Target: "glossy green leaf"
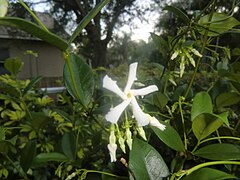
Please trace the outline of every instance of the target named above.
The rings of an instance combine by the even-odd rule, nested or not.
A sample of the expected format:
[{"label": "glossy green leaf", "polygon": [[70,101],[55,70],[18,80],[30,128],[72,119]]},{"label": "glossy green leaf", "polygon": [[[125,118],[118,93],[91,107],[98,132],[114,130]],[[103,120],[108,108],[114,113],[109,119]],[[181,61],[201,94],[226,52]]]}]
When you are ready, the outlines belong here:
[{"label": "glossy green leaf", "polygon": [[94,89],[94,79],[92,70],[84,60],[80,57],[75,54],[71,54],[68,56],[70,56],[67,63],[65,64],[64,69],[64,79],[66,87],[68,91],[71,95],[73,97],[81,103],[86,107],[90,102],[91,101]]},{"label": "glossy green leaf", "polygon": [[173,127],[166,123],[160,122],[163,123],[165,126],[166,124],[166,129],[163,131],[155,127],[151,127],[156,135],[157,135],[159,139],[165,143],[166,145],[175,150],[181,152],[181,151],[185,151],[184,145],[178,133]]},{"label": "glossy green leaf", "polygon": [[189,21],[190,23],[190,20],[187,15],[178,8],[173,6],[167,6],[162,10],[167,10],[173,13],[183,20],[188,23]]},{"label": "glossy green leaf", "polygon": [[37,145],[35,140],[33,141],[29,141],[22,150],[20,160],[20,164],[24,171],[27,172],[28,170],[31,166],[33,160],[36,155],[36,145]]},{"label": "glossy green leaf", "polygon": [[110,0],[104,0],[102,1],[91,10],[81,21],[73,33],[72,37],[71,38],[68,43],[69,47],[71,44],[74,40],[81,32],[87,25],[101,10],[109,1]]},{"label": "glossy green leaf", "polygon": [[16,76],[18,73],[22,68],[24,63],[22,62],[20,58],[16,57],[17,58],[10,58],[5,60],[4,62],[4,66],[12,75]]},{"label": "glossy green leaf", "polygon": [[199,31],[201,34],[205,34],[206,29],[202,28],[202,27],[209,29],[208,34],[206,35],[211,36],[218,36],[218,35],[226,32],[236,26],[240,25],[240,22],[236,19],[235,18],[223,13],[215,13],[217,12],[213,13],[211,20],[209,21],[211,15],[209,14],[202,17],[198,22],[198,24],[202,26],[200,29],[199,27]]},{"label": "glossy green leaf", "polygon": [[204,139],[205,138],[218,129],[223,123],[223,121],[217,117],[212,114],[207,113],[203,113],[194,118],[192,125],[193,132],[197,139],[200,140]]},{"label": "glossy green leaf", "polygon": [[29,124],[30,122],[34,130],[35,129],[37,131],[42,128],[44,128],[45,125],[50,121],[51,121],[51,118],[46,115],[45,113],[41,112],[31,112],[32,119],[29,119]]},{"label": "glossy green leaf", "polygon": [[44,164],[50,161],[54,161],[59,162],[66,161],[69,159],[63,154],[55,152],[50,152],[52,153],[41,153],[36,156],[33,161],[33,164],[36,165]]},{"label": "glossy green leaf", "polygon": [[70,133],[65,133],[62,138],[61,145],[62,149],[64,153],[68,158],[72,160],[75,159],[76,151],[75,153],[76,149],[76,139],[74,135],[73,134],[73,133],[68,132]]},{"label": "glossy green leaf", "polygon": [[199,169],[190,174],[191,175],[186,176],[180,180],[194,180],[192,179],[197,180],[218,180],[233,179],[237,179],[236,177],[232,175],[225,172],[210,168],[203,168]]},{"label": "glossy green leaf", "polygon": [[212,102],[211,98],[207,92],[201,92],[196,94],[193,100],[193,103],[191,111],[191,119],[192,121],[199,115],[203,113],[212,113],[213,105],[212,107]]},{"label": "glossy green leaf", "polygon": [[147,180],[154,179],[160,179],[169,175],[169,171],[168,168],[160,154],[155,150],[152,146],[145,142],[136,138],[135,137],[133,144],[133,148],[130,152],[129,169],[130,167],[130,180],[131,178],[132,180],[134,175],[134,179],[141,179]]},{"label": "glossy green leaf", "polygon": [[7,13],[8,7],[8,0],[0,0],[0,17],[4,17]]},{"label": "glossy green leaf", "polygon": [[14,17],[2,17],[4,18],[0,18],[0,25],[7,26],[23,30],[24,31],[39,38],[44,41],[55,46],[61,50],[64,51],[68,48],[68,46],[67,42],[56,35],[50,32],[46,31],[37,25],[33,23],[23,19]]},{"label": "glossy green leaf", "polygon": [[226,93],[221,93],[218,97],[217,95],[216,101],[216,105],[218,108],[227,107],[231,106],[232,105],[238,104],[240,101],[240,95],[238,93],[232,92],[224,92]]},{"label": "glossy green leaf", "polygon": [[201,148],[194,153],[195,156],[198,156],[206,159],[215,160],[240,160],[240,146],[235,145],[226,143],[222,143],[220,144],[213,144],[205,146]]}]

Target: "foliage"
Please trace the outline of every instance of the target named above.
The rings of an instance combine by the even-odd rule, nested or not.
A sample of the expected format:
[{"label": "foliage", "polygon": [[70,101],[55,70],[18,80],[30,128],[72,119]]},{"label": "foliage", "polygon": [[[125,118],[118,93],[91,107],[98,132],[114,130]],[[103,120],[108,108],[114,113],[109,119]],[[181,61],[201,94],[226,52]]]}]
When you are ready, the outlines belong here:
[{"label": "foliage", "polygon": [[[122,64],[117,68],[110,70],[100,68],[92,70],[84,59],[71,51],[69,47],[76,36],[106,2],[105,0],[90,12],[79,25],[76,29],[71,41],[68,42],[50,32],[42,24],[38,25],[19,18],[0,17],[0,25],[20,28],[54,45],[63,51],[66,64],[63,71],[65,85],[68,92],[59,93],[57,102],[34,87],[40,80],[39,76],[32,80],[18,80],[17,75],[23,65],[18,58],[6,60],[5,65],[10,74],[0,76],[0,114],[2,119],[0,123],[0,177],[7,179],[15,178],[34,179],[72,179],[76,177],[83,179],[149,179],[202,179],[237,179],[240,175],[239,167],[240,163],[239,105],[240,101],[240,75],[238,58],[232,62],[232,52],[238,53],[237,48],[233,51],[216,43],[215,38],[221,38],[224,33],[239,32],[236,28],[240,23],[231,13],[221,13],[215,12],[216,1],[213,0],[197,18],[193,19],[176,7],[170,6],[165,8],[184,20],[185,25],[179,28],[176,36],[167,38],[152,33],[151,35],[164,63],[162,65],[155,63],[142,63],[138,71],[138,80],[133,86],[140,87],[144,84],[156,84],[159,91],[147,96],[143,99],[139,98],[138,102],[150,118],[161,121],[165,128],[161,129],[154,127],[139,127],[127,119],[133,120],[126,109],[125,117],[121,117],[119,125],[109,124],[103,119],[111,105],[119,102],[115,96],[109,95],[102,88],[102,74],[107,72],[117,79],[118,84],[125,82],[127,64]],[[119,144],[121,148],[117,150],[117,163],[110,163],[106,146],[110,144]],[[27,30],[26,24],[33,29]],[[109,130],[111,135],[108,144]],[[125,149],[125,143],[130,147]],[[128,96],[132,96],[131,92]]]}]

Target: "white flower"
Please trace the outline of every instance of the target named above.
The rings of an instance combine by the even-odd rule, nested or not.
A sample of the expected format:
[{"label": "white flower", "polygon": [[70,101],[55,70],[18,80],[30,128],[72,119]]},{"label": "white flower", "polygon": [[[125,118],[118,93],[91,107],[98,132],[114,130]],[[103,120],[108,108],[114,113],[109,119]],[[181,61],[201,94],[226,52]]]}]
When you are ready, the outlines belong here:
[{"label": "white flower", "polygon": [[[105,116],[106,120],[112,123],[116,124],[120,117],[122,113],[126,108],[129,104],[131,104],[134,117],[137,121],[139,127],[144,126],[149,124],[150,122],[150,125],[156,125],[156,123],[151,123],[151,122],[154,117],[150,116],[150,115],[143,112],[139,106],[137,100],[136,101],[136,96],[144,96],[153,92],[158,91],[158,87],[155,85],[153,85],[139,89],[131,89],[131,88],[133,84],[136,79],[136,75],[137,67],[138,63],[134,63],[130,64],[128,80],[126,85],[124,91],[121,90],[116,83],[116,81],[114,81],[109,77],[106,75],[103,79],[103,87],[113,92],[119,96],[123,101],[118,105],[115,107],[110,109],[110,110]],[[158,121],[157,127],[161,127],[160,121],[159,123]]]}]

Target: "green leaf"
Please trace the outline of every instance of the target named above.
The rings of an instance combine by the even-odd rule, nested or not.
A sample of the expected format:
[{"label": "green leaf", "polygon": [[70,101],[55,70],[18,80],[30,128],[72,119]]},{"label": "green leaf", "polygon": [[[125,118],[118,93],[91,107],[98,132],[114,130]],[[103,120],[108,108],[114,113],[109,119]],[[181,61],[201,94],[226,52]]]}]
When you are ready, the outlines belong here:
[{"label": "green leaf", "polygon": [[160,122],[166,125],[166,129],[163,131],[155,127],[151,127],[156,135],[157,135],[159,139],[165,143],[166,145],[175,150],[180,152],[185,150],[183,143],[178,133],[173,127],[166,123],[162,122]]},{"label": "green leaf", "polygon": [[16,76],[18,72],[22,69],[24,63],[22,62],[20,58],[16,57],[17,58],[9,58],[4,61],[4,66],[12,75]]},{"label": "green leaf", "polygon": [[70,54],[70,56],[67,63],[65,64],[64,69],[64,79],[66,87],[68,91],[71,95],[73,97],[81,103],[86,107],[90,102],[91,101],[94,89],[94,79],[92,70],[84,60],[80,57],[75,54]]},{"label": "green leaf", "polygon": [[192,179],[197,180],[218,180],[233,179],[237,179],[236,177],[232,175],[225,172],[210,168],[203,168],[199,169],[195,171],[189,175],[184,177],[184,178],[181,179],[184,180],[194,180]]},{"label": "green leaf", "polygon": [[[211,15],[209,14],[202,17],[198,22],[199,25],[201,26],[203,26],[199,28],[199,32],[202,34],[205,34],[206,29],[209,29],[208,34],[206,35],[211,36],[218,36],[218,35],[226,32],[234,27],[238,25],[240,25],[240,22],[236,19],[233,17],[223,13],[215,13],[217,12],[213,13],[211,20],[209,21]],[[205,27],[205,29],[203,28],[202,27]]]},{"label": "green leaf", "polygon": [[168,101],[168,97],[162,93],[160,92],[156,92],[158,93],[154,93],[153,97],[153,101],[155,105],[162,109],[163,108],[167,105]]},{"label": "green leaf", "polygon": [[194,120],[192,124],[192,126],[193,132],[197,139],[200,140],[204,139],[205,138],[212,133],[218,129],[223,123],[223,121],[214,115],[212,114],[207,113],[203,113],[203,114],[198,115]]},{"label": "green leaf", "polygon": [[65,133],[62,138],[61,145],[63,151],[66,156],[71,160],[75,159],[76,151],[76,139],[74,135],[72,134],[74,133]]},{"label": "green leaf", "polygon": [[187,23],[191,22],[190,21],[190,20],[186,14],[181,11],[181,10],[176,7],[172,6],[167,6],[162,10],[167,10],[173,13],[183,20]]},{"label": "green leaf", "polygon": [[3,140],[1,141],[0,142],[0,153],[7,154],[8,154],[8,153],[10,150],[14,153],[16,153],[16,149],[15,148],[11,142],[7,140]]},{"label": "green leaf", "polygon": [[240,160],[240,147],[236,145],[226,143],[223,143],[219,144],[213,144],[205,146],[195,152],[194,155],[197,156],[207,159],[214,160]]},{"label": "green leaf", "polygon": [[150,33],[152,39],[154,43],[157,47],[164,59],[168,58],[167,57],[168,52],[169,48],[168,44],[166,40],[160,36],[157,35],[153,33]]},{"label": "green leaf", "polygon": [[14,87],[0,80],[0,92],[3,92],[7,94],[8,96],[9,94],[9,99],[11,99],[11,97],[19,97],[20,95],[19,91],[16,91],[18,90]]},{"label": "green leaf", "polygon": [[102,1],[89,12],[81,21],[73,33],[72,37],[71,38],[68,43],[68,46],[72,45],[71,44],[74,40],[81,32],[87,25],[101,10],[109,1],[110,0],[104,0]]},{"label": "green leaf", "polygon": [[203,113],[212,113],[213,105],[212,107],[212,102],[211,98],[207,92],[199,92],[201,93],[197,93],[193,100],[193,103],[191,111],[191,119],[192,121],[199,115]]},{"label": "green leaf", "polygon": [[33,161],[34,166],[35,165],[39,165],[44,164],[50,161],[54,161],[59,162],[66,161],[69,159],[63,154],[55,152],[50,152],[52,153],[41,153],[36,156]]},{"label": "green leaf", "polygon": [[7,13],[8,7],[8,0],[0,0],[0,17],[4,17]]},{"label": "green leaf", "polygon": [[168,168],[160,154],[151,146],[147,143],[136,138],[135,137],[133,144],[133,148],[130,152],[130,154],[129,167],[131,171],[130,176],[132,180],[134,175],[135,179],[142,179],[146,180],[155,179],[163,179],[161,178],[166,177],[170,174]]},{"label": "green leaf", "polygon": [[5,132],[4,128],[0,126],[0,141],[3,140],[5,140]]},{"label": "green leaf", "polygon": [[2,17],[4,18],[0,18],[0,25],[7,26],[15,28],[20,29],[41,39],[46,42],[55,46],[61,50],[61,51],[65,51],[68,47],[68,46],[67,42],[56,35],[43,29],[37,25],[33,23],[23,19],[14,17]]},{"label": "green leaf", "polygon": [[32,119],[29,119],[29,121],[34,130],[38,131],[39,129],[44,128],[45,125],[50,121],[51,121],[51,118],[46,115],[45,113],[41,112],[31,112]]},{"label": "green leaf", "polygon": [[23,95],[25,95],[29,90],[33,88],[33,86],[37,84],[37,83],[43,79],[43,77],[42,76],[38,76],[36,77],[30,81],[30,83],[26,86],[28,87],[24,88]]},{"label": "green leaf", "polygon": [[216,104],[217,108],[219,108],[231,106],[239,103],[240,101],[240,95],[238,93],[232,92],[224,92],[226,93],[222,93],[218,96],[217,96],[216,100]]},{"label": "green leaf", "polygon": [[20,160],[20,164],[22,167],[24,171],[25,172],[29,171],[28,170],[31,166],[33,160],[36,154],[36,142],[34,139],[33,141],[29,141],[22,150]]}]

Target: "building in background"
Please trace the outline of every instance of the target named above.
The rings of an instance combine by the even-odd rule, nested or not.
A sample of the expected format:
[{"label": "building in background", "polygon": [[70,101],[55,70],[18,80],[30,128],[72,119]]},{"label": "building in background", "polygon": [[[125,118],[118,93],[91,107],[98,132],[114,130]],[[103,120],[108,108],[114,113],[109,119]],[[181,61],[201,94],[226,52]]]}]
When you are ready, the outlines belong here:
[{"label": "building in background", "polygon": [[[43,76],[44,78],[39,86],[44,87],[50,87],[57,86],[56,80],[62,79],[64,62],[63,55],[61,51],[57,48],[45,42],[22,31],[4,26],[0,26],[0,74],[4,74],[8,72],[4,68],[3,63],[4,65],[4,60],[10,57],[19,57],[24,61],[24,66],[18,77],[21,79],[31,79],[37,76]],[[39,17],[42,21],[50,30],[54,28],[54,22],[53,18],[51,18],[49,14],[43,13],[38,13]],[[30,54],[26,53],[27,51],[31,51],[39,55],[36,57]]]}]

